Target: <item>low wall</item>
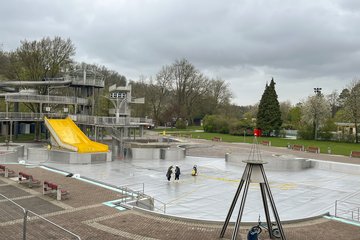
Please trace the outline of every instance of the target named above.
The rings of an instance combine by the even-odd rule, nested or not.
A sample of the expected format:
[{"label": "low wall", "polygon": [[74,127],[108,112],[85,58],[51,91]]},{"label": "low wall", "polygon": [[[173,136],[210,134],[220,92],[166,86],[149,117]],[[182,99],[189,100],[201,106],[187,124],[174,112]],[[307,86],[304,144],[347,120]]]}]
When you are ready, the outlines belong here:
[{"label": "low wall", "polygon": [[[332,171],[353,174],[360,174],[360,165],[354,164],[345,163],[329,161],[325,161],[312,159],[299,158],[291,159],[280,157],[274,157],[270,159],[264,159],[264,161],[268,163],[263,165],[266,170],[293,171],[297,171],[312,168],[328,171]],[[228,153],[225,156],[225,161],[238,164],[245,167],[246,164],[241,161],[248,159],[248,155],[235,155]]]},{"label": "low wall", "polygon": [[171,148],[167,149],[161,149],[161,159],[168,160],[182,160],[184,159],[186,154],[185,153],[185,149],[181,148]]},{"label": "low wall", "polygon": [[28,149],[27,147],[27,161],[33,163],[40,163],[48,161],[48,160],[50,156],[48,150],[45,148],[33,148],[29,147]]},{"label": "low wall", "polygon": [[10,145],[2,144],[4,145],[0,145],[0,152],[5,151],[13,151],[17,152],[18,159],[19,158],[23,158],[24,156],[24,151],[25,153],[24,149],[25,149],[24,145],[8,144]]},{"label": "low wall", "polygon": [[111,152],[106,153],[102,152],[96,153],[81,153],[59,150],[52,150],[48,151],[47,149],[41,148],[28,148],[28,152],[27,156],[28,162],[35,163],[52,162],[56,163],[77,164],[86,164],[99,163],[109,161],[111,161]]},{"label": "low wall", "polygon": [[360,175],[360,165],[354,164],[343,163],[335,162],[324,161],[318,160],[314,160],[312,159],[308,161],[310,161],[312,166],[313,167],[317,169],[329,171],[341,172],[344,173],[355,174]]},{"label": "low wall", "polygon": [[0,153],[0,163],[18,163],[18,153],[17,151],[7,150],[1,150]]},{"label": "low wall", "polygon": [[130,148],[131,154],[132,159],[137,160],[156,160],[160,159],[160,148]]},{"label": "low wall", "polygon": [[[296,171],[304,169],[311,168],[312,167],[311,163],[312,162],[307,159],[300,158],[298,159],[288,159],[277,157],[279,158],[263,159],[263,160],[267,163],[263,165],[266,170],[275,170],[284,171],[282,170],[291,171]],[[248,155],[235,155],[228,153],[226,154],[225,155],[225,160],[232,163],[240,164],[240,165],[245,167],[246,163],[242,162],[248,159]]]},{"label": "low wall", "polygon": [[157,160],[161,159],[166,160],[183,160],[185,157],[185,149],[181,148],[134,148],[130,148],[131,154],[131,159],[136,160]]},{"label": "low wall", "polygon": [[[312,167],[312,162],[307,159],[288,159],[282,158],[278,157],[280,158],[263,159],[263,160],[268,163],[264,164],[264,168],[267,170],[280,170],[295,171],[310,168]],[[240,165],[245,167],[246,163],[245,163],[241,161],[246,160],[248,159],[248,155],[235,155],[228,153],[225,156],[225,160],[229,162],[236,163]]]}]

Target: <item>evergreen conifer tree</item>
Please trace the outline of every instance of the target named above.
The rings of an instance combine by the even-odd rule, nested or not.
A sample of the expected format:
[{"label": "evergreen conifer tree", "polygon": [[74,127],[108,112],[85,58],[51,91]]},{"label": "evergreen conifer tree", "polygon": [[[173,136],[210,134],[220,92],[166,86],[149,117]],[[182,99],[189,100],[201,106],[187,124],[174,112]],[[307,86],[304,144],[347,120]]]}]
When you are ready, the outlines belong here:
[{"label": "evergreen conifer tree", "polygon": [[275,83],[273,78],[268,86],[267,83],[265,89],[259,104],[257,116],[257,127],[263,131],[263,134],[269,136],[271,131],[275,130],[276,135],[278,135],[282,123],[280,107],[277,97],[278,98],[275,88]]}]

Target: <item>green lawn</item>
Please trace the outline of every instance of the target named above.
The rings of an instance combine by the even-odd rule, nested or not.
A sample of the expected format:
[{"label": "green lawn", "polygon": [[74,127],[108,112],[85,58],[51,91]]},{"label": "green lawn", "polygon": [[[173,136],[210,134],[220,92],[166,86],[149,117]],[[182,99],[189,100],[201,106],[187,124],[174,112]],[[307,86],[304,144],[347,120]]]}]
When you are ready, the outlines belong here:
[{"label": "green lawn", "polygon": [[[337,142],[327,141],[303,140],[299,139],[299,140],[288,139],[272,137],[259,137],[257,142],[266,141],[271,141],[271,146],[282,147],[287,147],[289,143],[291,145],[295,144],[300,145],[304,145],[305,147],[312,146],[320,147],[321,153],[328,153],[328,148],[330,148],[332,154],[340,155],[349,156],[352,150],[356,151],[360,151],[360,144],[350,143]],[[168,134],[175,133],[181,134],[182,133],[188,134],[191,133],[192,138],[197,138],[210,140],[214,137],[219,137],[225,142],[239,142],[252,143],[254,138],[251,136],[246,136],[244,139],[244,136],[235,136],[227,134],[211,133],[188,131],[170,131],[171,132]],[[169,132],[167,129],[166,132]]]}]

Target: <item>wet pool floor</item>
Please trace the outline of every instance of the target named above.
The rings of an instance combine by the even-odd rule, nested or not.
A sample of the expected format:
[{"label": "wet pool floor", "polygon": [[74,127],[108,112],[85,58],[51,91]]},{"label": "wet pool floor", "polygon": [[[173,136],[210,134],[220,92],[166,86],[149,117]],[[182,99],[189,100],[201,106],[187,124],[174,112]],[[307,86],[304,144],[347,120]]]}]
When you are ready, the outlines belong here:
[{"label": "wet pool floor", "polygon": [[[127,186],[135,190],[141,190],[144,185],[145,193],[166,204],[166,213],[184,217],[213,220],[224,220],[230,206],[244,169],[242,165],[225,161],[224,158],[208,158],[187,156],[184,160],[177,161],[161,160],[120,160],[106,163],[87,165],[75,165],[48,163],[44,165],[90,178],[117,186]],[[287,220],[305,218],[322,214],[326,212],[334,213],[335,200],[344,200],[360,203],[360,175],[320,170],[312,168],[298,171],[266,171],[267,176],[271,189],[281,220]],[[243,216],[243,221],[256,221],[259,215],[264,216],[259,186],[253,182],[250,186]],[[175,181],[173,177],[169,183],[166,178],[166,171],[170,165],[178,165],[181,169],[180,181]],[[195,177],[190,175],[193,165],[198,165],[199,175]],[[235,209],[232,220],[236,219],[238,209]],[[272,158],[271,154],[264,153],[265,158]],[[156,202],[157,206],[161,206],[160,202]]]}]

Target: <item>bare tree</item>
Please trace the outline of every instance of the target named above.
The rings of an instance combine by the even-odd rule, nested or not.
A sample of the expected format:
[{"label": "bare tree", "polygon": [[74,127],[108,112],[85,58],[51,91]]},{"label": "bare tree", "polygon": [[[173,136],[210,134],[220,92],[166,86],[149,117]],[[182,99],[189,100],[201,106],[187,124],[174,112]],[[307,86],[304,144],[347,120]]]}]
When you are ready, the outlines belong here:
[{"label": "bare tree", "polygon": [[58,77],[64,68],[68,67],[72,61],[71,57],[75,55],[75,48],[72,43],[70,39],[65,40],[60,37],[55,37],[53,40],[47,37],[37,41],[26,41],[28,40],[21,41],[21,45],[15,52],[22,66],[22,70],[21,75],[18,76],[18,79],[23,80],[32,80],[36,81],[41,80],[45,78],[51,78]]},{"label": "bare tree", "polygon": [[[159,124],[164,121],[164,117],[163,117],[165,113],[169,107],[169,102],[171,87],[173,80],[173,75],[172,77],[173,69],[169,66],[163,66],[161,70],[157,74],[154,82],[151,78],[148,85],[146,97],[146,101],[150,103],[154,119],[157,124]],[[171,117],[165,117],[166,120]]]},{"label": "bare tree", "polygon": [[346,115],[350,121],[354,123],[355,129],[355,142],[357,143],[359,142],[359,138],[358,125],[360,121],[360,80],[354,80],[348,88],[349,90],[349,94],[346,99],[345,102],[345,107],[344,105]]},{"label": "bare tree", "polygon": [[209,91],[209,79],[202,74],[190,63],[185,59],[181,60],[178,60],[172,65],[174,82],[173,87],[175,98],[176,99],[174,104],[177,114],[176,118],[183,118],[187,119],[192,120],[192,115],[197,102],[199,100]]},{"label": "bare tree", "polygon": [[185,59],[175,61],[172,65],[163,67],[157,74],[155,78],[144,82],[146,85],[146,104],[150,104],[152,118],[159,124],[166,122],[180,119],[187,120],[191,123],[196,115],[200,117],[209,113],[209,108],[215,112],[218,106],[229,104],[232,95],[226,82],[219,78],[210,80]]},{"label": "bare tree", "polygon": [[[10,54],[10,67],[9,72],[18,80],[23,80],[40,81],[44,79],[58,77],[60,73],[64,71],[68,67],[72,61],[71,57],[75,54],[75,49],[70,39],[64,40],[60,37],[51,38],[47,37],[37,41],[26,41],[28,40],[21,41],[21,46],[14,52]],[[29,108],[33,112],[40,112],[40,104],[26,103],[24,105]],[[40,86],[36,88],[40,94],[47,94],[48,86]],[[39,139],[40,127],[39,122],[36,125],[36,138]]]},{"label": "bare tree", "polygon": [[339,107],[339,101],[338,103],[339,97],[339,95],[337,91],[338,90],[334,90],[331,94],[327,95],[326,98],[328,101],[330,105],[331,109],[331,116],[332,118],[336,116],[335,115]]},{"label": "bare tree", "polygon": [[309,96],[305,102],[302,105],[301,112],[302,110],[302,121],[313,125],[313,129],[314,137],[315,141],[317,138],[317,131],[319,126],[323,124],[330,115],[331,114],[330,110],[330,106],[328,102],[324,97],[322,94],[318,94],[314,96]]},{"label": "bare tree", "polygon": [[281,118],[283,123],[285,123],[289,122],[289,114],[290,110],[292,107],[291,103],[288,99],[288,101],[281,102],[279,103],[281,114]]},{"label": "bare tree", "polygon": [[229,104],[230,100],[232,97],[232,93],[229,88],[229,84],[220,78],[215,78],[217,79],[211,79],[210,81],[209,90],[209,94],[215,101],[215,107],[219,106],[217,105]]}]

